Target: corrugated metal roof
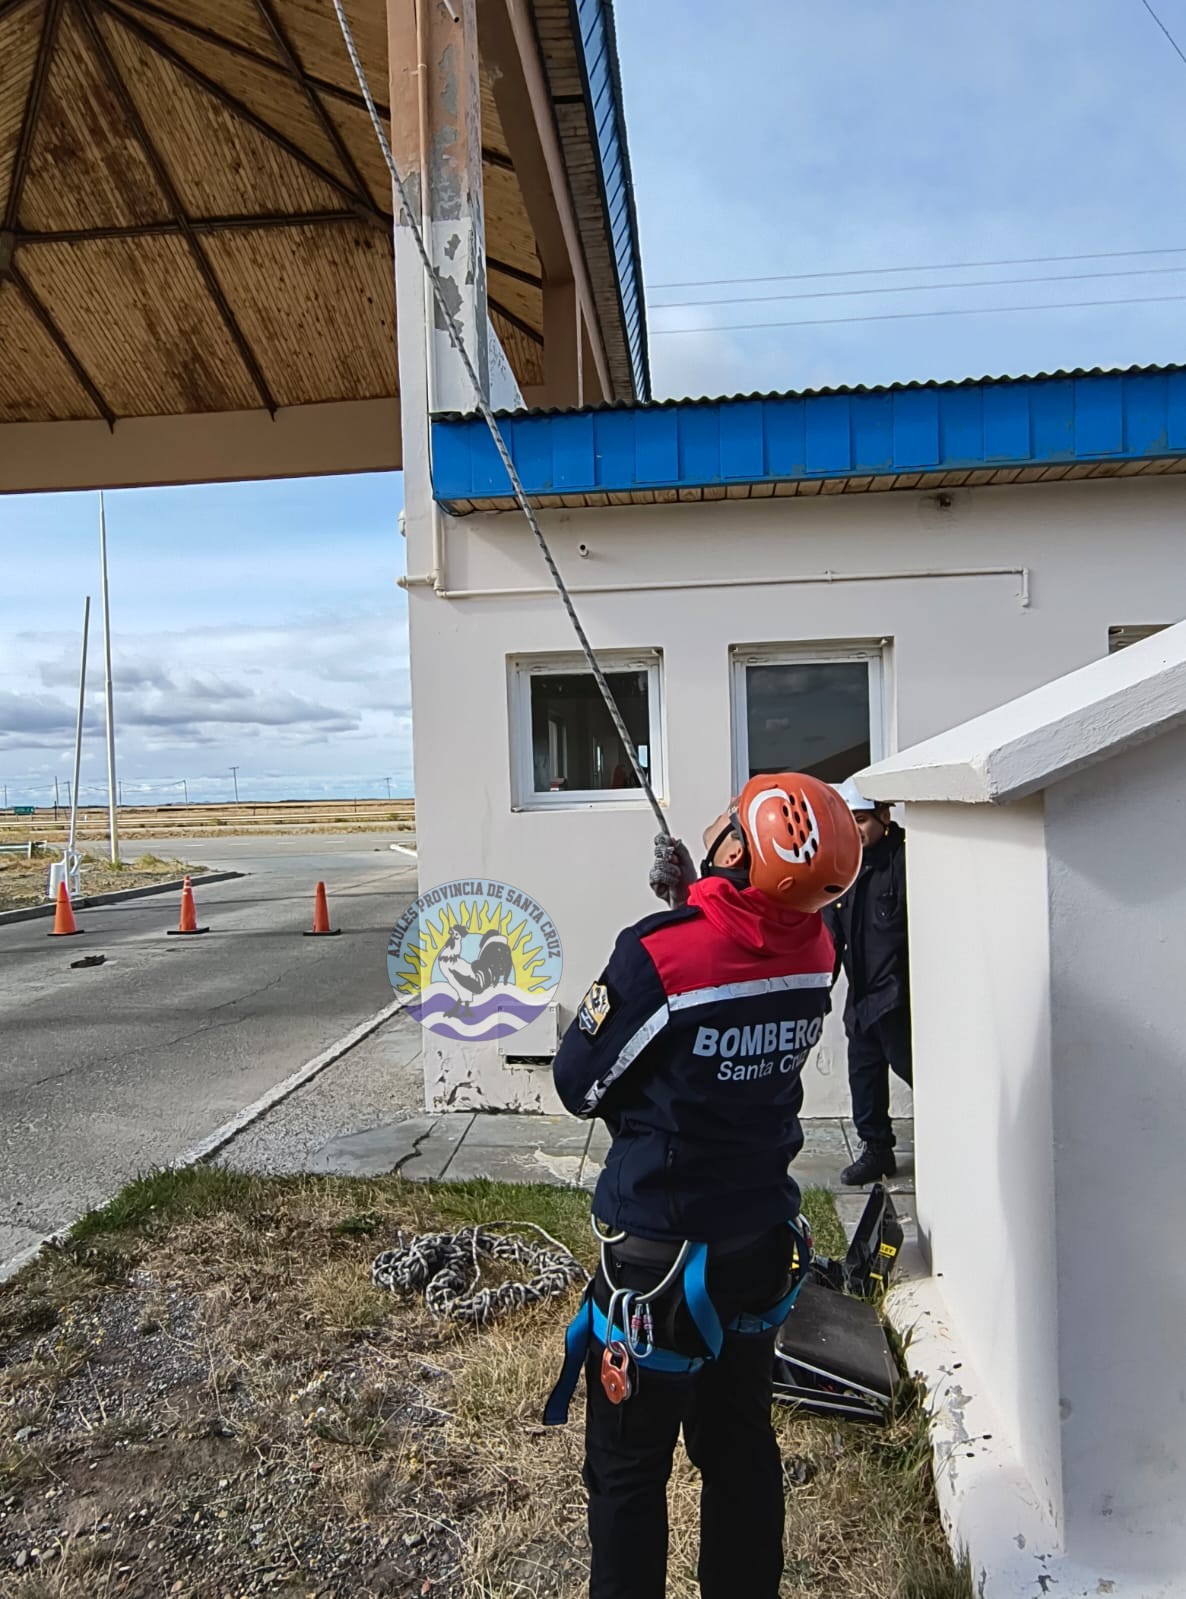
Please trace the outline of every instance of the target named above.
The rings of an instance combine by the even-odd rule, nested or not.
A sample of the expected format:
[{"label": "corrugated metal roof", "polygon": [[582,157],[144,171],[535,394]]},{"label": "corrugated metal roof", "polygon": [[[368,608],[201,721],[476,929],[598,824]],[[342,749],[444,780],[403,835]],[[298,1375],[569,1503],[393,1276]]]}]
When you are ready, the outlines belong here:
[{"label": "corrugated metal roof", "polygon": [[[581,504],[600,503],[610,496],[643,496],[724,487],[834,483],[870,490],[952,474],[1040,473],[1172,460],[1186,455],[1186,367],[1178,365],[843,389],[509,414],[501,429],[525,488],[532,496],[569,496]],[[433,485],[438,502],[460,511],[511,500],[510,483],[483,421],[473,417],[433,420]]]},{"label": "corrugated metal roof", "polygon": [[[594,414],[612,411],[662,410],[694,406],[722,406],[760,401],[794,400],[833,396],[875,395],[923,390],[946,390],[994,385],[1042,383],[1060,380],[1106,377],[1129,377],[1186,373],[1186,364],[1167,364],[1107,368],[1103,367],[1068,369],[1017,375],[1002,374],[954,379],[911,380],[900,383],[873,385],[842,385],[780,391],[752,391],[744,393],[675,397],[652,399],[644,403],[624,401],[606,402],[580,407],[552,407],[494,413],[500,420]],[[433,421],[458,421],[471,419],[477,412],[434,412]]]}]

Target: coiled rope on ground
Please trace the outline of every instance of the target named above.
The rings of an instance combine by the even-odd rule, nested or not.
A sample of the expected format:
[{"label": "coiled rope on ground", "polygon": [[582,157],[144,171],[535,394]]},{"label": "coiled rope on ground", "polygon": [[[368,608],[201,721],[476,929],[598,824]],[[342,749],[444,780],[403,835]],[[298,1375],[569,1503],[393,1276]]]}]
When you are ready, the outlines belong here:
[{"label": "coiled rope on ground", "polygon": [[[504,1314],[564,1295],[572,1284],[587,1282],[590,1274],[562,1245],[533,1223],[492,1223],[465,1227],[457,1231],[400,1236],[396,1247],[378,1254],[372,1265],[373,1284],[392,1292],[423,1292],[427,1309],[435,1318],[465,1320],[483,1326]],[[533,1270],[530,1280],[509,1280],[481,1287],[483,1263],[513,1265]],[[546,1242],[536,1243],[516,1234],[496,1231],[503,1226],[530,1227]]]}]

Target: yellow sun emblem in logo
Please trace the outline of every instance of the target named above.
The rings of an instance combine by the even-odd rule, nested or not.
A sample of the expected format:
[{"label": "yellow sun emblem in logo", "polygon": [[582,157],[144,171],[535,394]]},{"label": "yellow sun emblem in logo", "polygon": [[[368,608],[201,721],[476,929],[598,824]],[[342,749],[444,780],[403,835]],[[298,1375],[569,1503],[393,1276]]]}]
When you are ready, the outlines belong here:
[{"label": "yellow sun emblem in logo", "polygon": [[510,949],[514,967],[514,986],[525,994],[547,988],[549,979],[544,971],[545,951],[541,944],[533,940],[527,917],[507,906],[476,901],[446,904],[436,919],[426,914],[420,915],[417,939],[407,939],[403,947],[404,966],[393,975],[392,981],[397,993],[418,995],[432,984],[435,962],[454,927],[460,927],[463,935],[496,932],[504,936]]}]

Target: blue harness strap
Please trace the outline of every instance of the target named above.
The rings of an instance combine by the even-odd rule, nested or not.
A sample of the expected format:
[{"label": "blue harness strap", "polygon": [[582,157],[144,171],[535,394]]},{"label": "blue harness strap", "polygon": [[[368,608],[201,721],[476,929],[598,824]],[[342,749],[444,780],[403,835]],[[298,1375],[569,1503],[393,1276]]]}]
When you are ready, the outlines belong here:
[{"label": "blue harness strap", "polygon": [[776,1304],[761,1312],[753,1313],[743,1312],[729,1326],[729,1331],[743,1334],[760,1334],[780,1327],[789,1314],[808,1275],[810,1260],[810,1250],[803,1235],[793,1223],[788,1223],[795,1237],[798,1272],[797,1280],[788,1291]]},{"label": "blue harness strap", "polygon": [[[691,1318],[710,1355],[706,1357],[688,1357],[673,1351],[655,1348],[640,1356],[631,1352],[631,1358],[640,1369],[671,1374],[691,1374],[710,1360],[719,1357],[726,1335],[707,1288],[708,1245],[697,1242],[690,1247],[681,1280],[681,1289]],[[627,1342],[625,1331],[616,1324],[611,1329],[605,1312],[596,1304],[591,1282],[565,1334],[565,1356],[560,1376],[548,1400],[542,1420],[546,1426],[565,1424],[568,1419],[571,1401],[592,1343]],[[795,1233],[800,1271],[798,1280],[776,1304],[759,1313],[743,1313],[728,1325],[730,1333],[759,1334],[779,1327],[788,1315],[807,1276],[807,1244],[797,1228],[790,1224]]]},{"label": "blue harness strap", "polygon": [[564,1360],[559,1378],[546,1404],[542,1422],[547,1426],[567,1423],[571,1401],[591,1342],[593,1308],[591,1281],[587,1286],[580,1307],[566,1330]]},{"label": "blue harness strap", "polygon": [[[648,1353],[640,1355],[631,1354],[631,1358],[640,1369],[675,1374],[685,1374],[696,1370],[705,1363],[702,1357],[689,1357],[667,1350],[652,1348]],[[592,1318],[594,1336],[603,1346],[612,1341],[625,1342],[624,1332],[615,1324],[611,1333],[605,1315],[594,1301]]]},{"label": "blue harness strap", "polygon": [[[611,1342],[625,1342],[625,1333],[617,1324],[611,1329],[605,1314],[593,1299],[590,1285],[581,1306],[567,1328],[565,1336],[565,1356],[560,1376],[546,1404],[542,1421],[545,1427],[567,1423],[572,1398],[591,1346],[594,1340],[604,1347]],[[705,1363],[701,1357],[687,1357],[672,1351],[652,1348],[646,1355],[630,1355],[640,1369],[671,1374],[689,1374]]]},{"label": "blue harness strap", "polygon": [[790,1312],[806,1279],[804,1275],[777,1304],[762,1313],[742,1313],[729,1325],[729,1331],[741,1334],[758,1334],[779,1328]]},{"label": "blue harness strap", "polygon": [[706,1279],[708,1256],[708,1245],[696,1242],[691,1247],[683,1273],[683,1291],[686,1304],[694,1324],[712,1358],[718,1358],[724,1341],[724,1334],[718,1314],[709,1295]]}]

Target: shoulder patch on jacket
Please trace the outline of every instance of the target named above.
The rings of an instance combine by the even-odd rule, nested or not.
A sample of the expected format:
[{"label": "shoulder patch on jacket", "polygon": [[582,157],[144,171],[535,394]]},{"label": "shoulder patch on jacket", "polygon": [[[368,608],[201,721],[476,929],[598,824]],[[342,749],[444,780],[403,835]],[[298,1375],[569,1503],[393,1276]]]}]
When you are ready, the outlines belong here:
[{"label": "shoulder patch on jacket", "polygon": [[578,1008],[577,1020],[580,1030],[590,1036],[596,1036],[602,1025],[609,1015],[612,1007],[609,994],[605,984],[598,982],[591,985]]}]

